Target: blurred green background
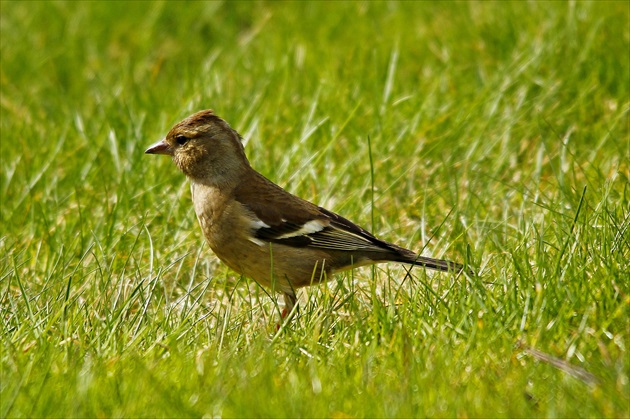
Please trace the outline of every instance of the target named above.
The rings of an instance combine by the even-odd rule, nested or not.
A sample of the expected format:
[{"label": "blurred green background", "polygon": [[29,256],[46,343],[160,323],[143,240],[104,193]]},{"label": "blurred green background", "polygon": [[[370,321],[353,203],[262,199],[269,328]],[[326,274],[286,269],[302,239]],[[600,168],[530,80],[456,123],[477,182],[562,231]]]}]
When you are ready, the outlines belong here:
[{"label": "blurred green background", "polygon": [[[64,416],[310,416],[314,417],[453,416],[629,416],[628,378],[630,243],[629,155],[630,15],[628,2],[1,2],[0,6],[1,158],[0,301],[2,313],[2,358],[0,410],[1,417]],[[290,191],[350,218],[387,240],[435,256],[467,263],[480,273],[474,278],[453,278],[414,270],[410,280],[397,265],[358,270],[303,292],[300,317],[276,334],[277,311],[272,297],[221,265],[208,249],[197,226],[185,180],[168,159],[143,155],[144,150],[184,116],[210,107],[243,135],[252,166]]]}]

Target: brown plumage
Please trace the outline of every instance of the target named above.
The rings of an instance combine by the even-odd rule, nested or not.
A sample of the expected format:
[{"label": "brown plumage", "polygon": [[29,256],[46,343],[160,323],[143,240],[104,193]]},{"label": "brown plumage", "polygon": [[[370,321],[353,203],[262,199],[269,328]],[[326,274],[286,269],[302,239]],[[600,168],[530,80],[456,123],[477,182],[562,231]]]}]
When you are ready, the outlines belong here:
[{"label": "brown plumage", "polygon": [[163,140],[148,148],[145,153],[170,155],[177,166],[190,180],[194,207],[201,227],[210,247],[219,258],[234,271],[254,279],[260,284],[285,295],[285,312],[290,312],[296,302],[296,289],[330,279],[334,273],[355,267],[390,261],[411,264],[441,271],[461,272],[463,266],[456,263],[424,257],[402,247],[383,241],[346,219],[289,193],[254,170],[246,158],[240,135],[210,110],[204,110],[190,116],[174,126]]}]

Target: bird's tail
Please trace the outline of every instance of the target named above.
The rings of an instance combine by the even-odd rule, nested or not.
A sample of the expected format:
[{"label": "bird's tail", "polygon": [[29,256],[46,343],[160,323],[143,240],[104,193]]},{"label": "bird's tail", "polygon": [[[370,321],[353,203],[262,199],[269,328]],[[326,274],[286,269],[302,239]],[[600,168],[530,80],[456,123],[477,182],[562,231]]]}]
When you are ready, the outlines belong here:
[{"label": "bird's tail", "polygon": [[459,273],[464,269],[464,266],[458,263],[453,262],[445,260],[437,259],[430,258],[417,255],[416,257],[411,260],[406,261],[414,265],[415,265],[439,271]]},{"label": "bird's tail", "polygon": [[399,262],[401,262],[423,267],[429,269],[445,272],[451,272],[456,273],[465,272],[472,276],[475,272],[470,269],[466,270],[464,265],[454,262],[440,259],[436,259],[422,256],[410,251],[401,252]]}]

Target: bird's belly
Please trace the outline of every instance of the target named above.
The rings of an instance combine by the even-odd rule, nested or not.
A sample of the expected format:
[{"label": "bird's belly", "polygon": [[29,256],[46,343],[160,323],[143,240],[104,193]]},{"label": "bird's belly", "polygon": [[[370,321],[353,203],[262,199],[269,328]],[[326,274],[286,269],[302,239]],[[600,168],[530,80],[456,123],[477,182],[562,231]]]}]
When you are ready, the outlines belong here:
[{"label": "bird's belly", "polygon": [[331,276],[331,269],[327,266],[324,258],[311,251],[307,252],[287,246],[265,242],[261,244],[236,236],[229,238],[224,236],[220,242],[208,240],[209,244],[214,253],[229,267],[236,272],[253,279],[260,284],[277,292],[290,292],[298,288],[325,281]]}]

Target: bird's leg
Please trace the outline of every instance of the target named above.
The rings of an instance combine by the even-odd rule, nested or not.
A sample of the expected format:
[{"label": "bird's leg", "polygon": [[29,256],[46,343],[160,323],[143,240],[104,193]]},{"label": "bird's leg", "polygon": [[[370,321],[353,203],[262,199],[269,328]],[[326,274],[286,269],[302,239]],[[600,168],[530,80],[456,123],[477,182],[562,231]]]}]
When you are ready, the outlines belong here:
[{"label": "bird's leg", "polygon": [[284,300],[285,302],[285,306],[281,313],[281,319],[276,325],[276,331],[279,331],[282,326],[283,322],[287,321],[297,303],[297,298],[294,292],[289,293],[283,293]]},{"label": "bird's leg", "polygon": [[285,306],[281,314],[282,319],[286,319],[290,314],[293,310],[297,303],[297,298],[294,292],[290,292],[290,293],[285,292],[283,294],[285,305]]}]

